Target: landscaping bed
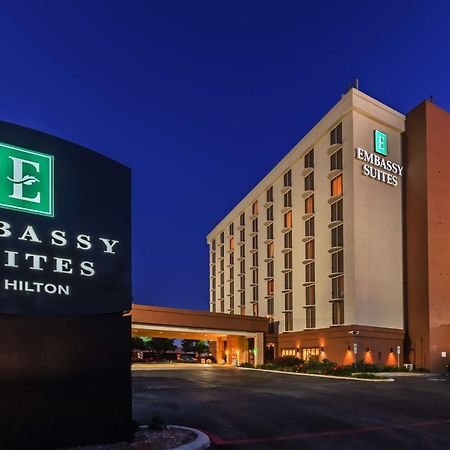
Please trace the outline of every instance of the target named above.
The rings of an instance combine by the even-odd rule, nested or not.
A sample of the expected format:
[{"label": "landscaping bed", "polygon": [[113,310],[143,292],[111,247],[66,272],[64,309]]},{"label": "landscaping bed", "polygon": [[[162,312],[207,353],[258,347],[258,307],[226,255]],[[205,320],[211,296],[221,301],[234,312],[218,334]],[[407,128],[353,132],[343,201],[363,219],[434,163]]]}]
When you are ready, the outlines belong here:
[{"label": "landscaping bed", "polygon": [[[377,375],[378,373],[408,371],[404,368],[400,368],[392,366],[388,366],[368,364],[361,362],[354,365],[341,366],[334,362],[326,359],[319,361],[312,360],[305,362],[293,356],[284,356],[286,357],[276,358],[273,362],[257,366],[256,369],[284,372],[339,377],[346,377],[361,379],[388,379],[383,375]],[[255,368],[252,364],[244,363],[239,367],[248,368]]]}]

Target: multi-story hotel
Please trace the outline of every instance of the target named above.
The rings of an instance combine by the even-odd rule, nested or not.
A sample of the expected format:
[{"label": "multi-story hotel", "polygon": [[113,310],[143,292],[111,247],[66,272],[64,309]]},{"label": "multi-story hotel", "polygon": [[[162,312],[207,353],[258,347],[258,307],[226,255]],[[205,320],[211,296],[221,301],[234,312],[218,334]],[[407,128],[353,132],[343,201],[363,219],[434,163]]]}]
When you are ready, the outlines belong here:
[{"label": "multi-story hotel", "polygon": [[[406,301],[407,282],[414,274],[406,271],[405,257],[408,228],[404,222],[405,216],[406,167],[404,161],[407,117],[356,89],[350,89],[317,124],[207,236],[210,252],[210,310],[214,312],[267,317],[271,326],[266,338],[266,351],[272,351],[274,355],[293,355],[302,359],[327,358],[344,364],[359,360],[376,363],[395,364],[411,360],[417,351],[411,342],[405,344],[405,331],[417,309],[407,310]],[[449,290],[445,298],[440,300],[446,323],[450,323]],[[444,272],[447,277],[441,288],[450,287],[450,269],[447,263]],[[448,349],[441,348],[441,363],[445,360]],[[428,362],[414,360],[418,366],[429,367]],[[431,105],[446,115],[443,120],[448,128],[448,113]],[[418,214],[410,200],[410,215]],[[418,177],[426,183],[426,172]],[[450,334],[450,324],[442,333]],[[447,221],[447,232],[450,237],[450,225]],[[444,243],[450,249],[449,237]],[[421,285],[426,291],[426,281]]]}]

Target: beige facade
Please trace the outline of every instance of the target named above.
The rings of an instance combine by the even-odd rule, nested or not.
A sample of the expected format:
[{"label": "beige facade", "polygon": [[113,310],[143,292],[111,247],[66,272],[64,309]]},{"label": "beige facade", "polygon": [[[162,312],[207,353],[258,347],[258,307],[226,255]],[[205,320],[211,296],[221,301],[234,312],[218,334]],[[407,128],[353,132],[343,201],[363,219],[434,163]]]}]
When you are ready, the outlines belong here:
[{"label": "beige facade", "polygon": [[[291,334],[295,332],[321,330],[332,327],[358,325],[403,330],[402,201],[401,134],[404,130],[405,116],[355,89],[351,89],[320,121],[209,234],[207,239],[210,249],[210,311],[268,317],[275,333]],[[377,155],[374,151],[374,137],[375,129],[387,135],[388,155],[382,158],[383,167],[377,167]],[[382,179],[372,179],[371,174]]]}]

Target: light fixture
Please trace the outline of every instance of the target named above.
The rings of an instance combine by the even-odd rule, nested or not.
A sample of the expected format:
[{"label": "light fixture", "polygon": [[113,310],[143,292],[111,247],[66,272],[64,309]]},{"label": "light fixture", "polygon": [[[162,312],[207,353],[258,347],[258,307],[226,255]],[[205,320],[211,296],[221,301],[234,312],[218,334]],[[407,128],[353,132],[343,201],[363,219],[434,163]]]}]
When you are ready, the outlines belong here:
[{"label": "light fixture", "polygon": [[348,351],[351,351],[351,346],[349,344],[348,349]]},{"label": "light fixture", "polygon": [[321,350],[322,354],[324,352],[324,348],[322,345]]},{"label": "light fixture", "polygon": [[370,348],[368,346],[366,349],[366,352],[370,352]]}]

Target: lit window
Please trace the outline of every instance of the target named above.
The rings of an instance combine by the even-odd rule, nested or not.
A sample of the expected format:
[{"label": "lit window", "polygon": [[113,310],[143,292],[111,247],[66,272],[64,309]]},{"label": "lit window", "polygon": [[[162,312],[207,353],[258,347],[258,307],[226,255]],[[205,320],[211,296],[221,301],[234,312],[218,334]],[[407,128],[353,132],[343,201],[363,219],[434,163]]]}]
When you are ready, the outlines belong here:
[{"label": "lit window", "polygon": [[305,214],[309,214],[314,213],[314,195],[311,195],[305,199]]},{"label": "lit window", "polygon": [[284,214],[284,227],[287,228],[292,228],[292,211],[289,211]]},{"label": "lit window", "polygon": [[272,242],[267,245],[267,258],[273,258],[274,256],[274,243]]},{"label": "lit window", "polygon": [[341,195],[343,194],[343,190],[342,175],[340,175],[331,180],[331,196],[336,196]]}]

